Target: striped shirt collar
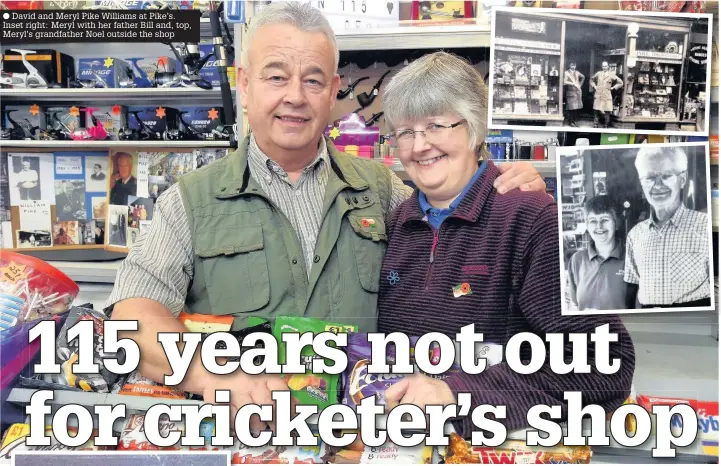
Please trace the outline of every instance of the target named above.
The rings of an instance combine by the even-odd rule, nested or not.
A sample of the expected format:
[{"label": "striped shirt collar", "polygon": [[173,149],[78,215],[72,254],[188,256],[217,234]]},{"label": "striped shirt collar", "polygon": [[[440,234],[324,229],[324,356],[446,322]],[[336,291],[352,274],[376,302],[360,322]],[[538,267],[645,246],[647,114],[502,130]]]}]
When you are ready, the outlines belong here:
[{"label": "striped shirt collar", "polygon": [[[672,225],[677,228],[683,226],[683,222],[687,217],[686,213],[689,211],[681,201],[680,206],[672,216],[667,223]],[[649,229],[662,229],[664,226],[659,225],[656,217],[655,212],[652,207],[651,212],[651,216],[649,220]]]},{"label": "striped shirt collar", "polygon": [[[270,185],[274,175],[282,179],[287,179],[287,173],[279,164],[268,157],[258,146],[253,133],[251,133],[250,137],[248,153],[248,161],[252,168],[260,178],[265,180]],[[316,158],[310,164],[305,167],[304,172],[305,173],[315,170],[321,175],[327,172],[329,164],[329,158],[327,146],[325,139],[321,137]]]},{"label": "striped shirt collar", "polygon": [[[623,242],[616,239],[616,245],[610,253],[609,258],[615,258],[621,260],[624,256],[624,246]],[[598,254],[593,241],[590,241],[587,249],[589,260],[592,260],[599,255]]]}]

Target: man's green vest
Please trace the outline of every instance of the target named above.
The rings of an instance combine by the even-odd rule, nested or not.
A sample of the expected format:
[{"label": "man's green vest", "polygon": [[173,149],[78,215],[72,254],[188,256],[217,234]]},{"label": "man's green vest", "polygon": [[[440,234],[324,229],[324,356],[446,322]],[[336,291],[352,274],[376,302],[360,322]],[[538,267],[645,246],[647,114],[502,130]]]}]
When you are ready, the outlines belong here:
[{"label": "man's green vest", "polygon": [[331,164],[323,207],[323,218],[316,245],[311,273],[307,274],[301,245],[287,217],[270,201],[250,174],[247,162],[247,137],[238,150],[217,162],[180,178],[179,185],[190,226],[195,254],[193,279],[186,301],[189,312],[235,316],[234,330],[247,327],[247,317],[254,316],[271,320],[280,315],[306,316],[346,324],[357,324],[362,332],[375,331],[380,271],[387,243],[384,215],[387,211],[391,192],[391,174],[382,164],[340,152],[327,140]]}]

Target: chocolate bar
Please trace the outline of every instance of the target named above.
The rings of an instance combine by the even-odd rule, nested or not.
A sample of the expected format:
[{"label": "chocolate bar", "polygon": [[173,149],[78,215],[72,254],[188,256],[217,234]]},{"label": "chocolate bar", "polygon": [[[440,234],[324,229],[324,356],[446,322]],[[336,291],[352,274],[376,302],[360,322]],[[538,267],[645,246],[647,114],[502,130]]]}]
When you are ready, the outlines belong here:
[{"label": "chocolate bar", "polygon": [[590,464],[592,453],[589,446],[580,446],[566,447],[561,445],[554,447],[527,446],[523,441],[510,440],[497,447],[473,446],[457,434],[451,433],[449,445],[444,455],[444,464]]}]

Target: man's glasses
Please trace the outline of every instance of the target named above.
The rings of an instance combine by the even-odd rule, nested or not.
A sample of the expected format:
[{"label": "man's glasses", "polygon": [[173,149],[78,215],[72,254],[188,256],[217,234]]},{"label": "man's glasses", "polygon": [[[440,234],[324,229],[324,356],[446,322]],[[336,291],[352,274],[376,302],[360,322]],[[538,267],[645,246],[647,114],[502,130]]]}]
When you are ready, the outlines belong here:
[{"label": "man's glasses", "polygon": [[416,137],[416,133],[422,133],[428,143],[433,145],[444,141],[452,129],[464,124],[467,120],[462,120],[450,125],[444,125],[432,123],[427,126],[425,130],[417,131],[409,129],[389,134],[387,137],[393,145],[401,149],[408,149],[412,147]]},{"label": "man's glasses", "polygon": [[684,171],[676,173],[669,173],[655,174],[650,176],[646,176],[640,177],[640,181],[643,185],[648,186],[652,186],[656,184],[659,179],[663,184],[667,185],[675,182],[677,177],[686,172]]}]

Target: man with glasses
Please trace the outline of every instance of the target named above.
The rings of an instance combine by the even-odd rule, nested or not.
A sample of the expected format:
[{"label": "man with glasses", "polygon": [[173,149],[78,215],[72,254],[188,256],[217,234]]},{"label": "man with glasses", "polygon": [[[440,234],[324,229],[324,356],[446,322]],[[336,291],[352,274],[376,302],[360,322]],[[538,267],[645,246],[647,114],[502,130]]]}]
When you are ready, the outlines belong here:
[{"label": "man with glasses", "polygon": [[639,150],[635,163],[644,194],[651,207],[651,217],[638,224],[629,232],[626,245],[627,251],[624,278],[633,292],[637,292],[638,301],[643,308],[664,307],[711,307],[710,295],[708,219],[707,214],[689,209],[683,204],[682,195],[688,179],[688,157],[681,147],[656,147],[650,145]]}]

